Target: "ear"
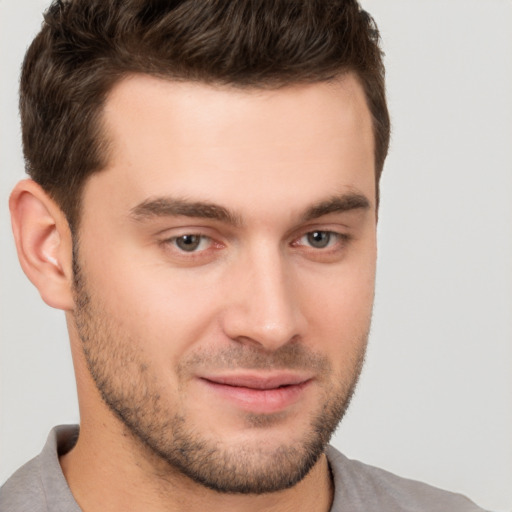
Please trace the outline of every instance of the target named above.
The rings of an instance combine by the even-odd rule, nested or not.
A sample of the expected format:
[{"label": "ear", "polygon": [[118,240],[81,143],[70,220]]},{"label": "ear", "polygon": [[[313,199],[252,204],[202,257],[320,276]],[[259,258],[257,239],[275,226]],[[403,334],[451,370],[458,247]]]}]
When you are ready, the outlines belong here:
[{"label": "ear", "polygon": [[74,306],[73,299],[72,244],[71,233],[65,216],[58,206],[38,184],[31,180],[23,180],[16,185],[10,197],[9,205],[14,236],[19,260],[23,270],[32,283],[36,286],[43,300],[52,307],[65,310],[72,310]]}]

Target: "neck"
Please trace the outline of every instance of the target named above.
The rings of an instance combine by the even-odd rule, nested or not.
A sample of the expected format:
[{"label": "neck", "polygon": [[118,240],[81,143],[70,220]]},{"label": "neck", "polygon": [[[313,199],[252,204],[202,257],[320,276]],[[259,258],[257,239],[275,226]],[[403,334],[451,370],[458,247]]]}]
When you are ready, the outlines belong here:
[{"label": "neck", "polygon": [[84,512],[93,512],[99,510],[106,512],[119,512],[129,510],[143,510],[147,512],[202,512],[206,510],[213,512],[247,511],[274,512],[292,510],[296,512],[327,512],[330,508],[333,496],[333,487],[326,456],[322,455],[315,465],[302,481],[291,488],[267,494],[226,494],[211,490],[193,481],[172,468],[152,454],[148,454],[146,447],[135,447],[133,439],[120,424],[118,433],[101,425],[82,422],[79,439],[75,447],[60,459],[64,475],[77,502]]}]

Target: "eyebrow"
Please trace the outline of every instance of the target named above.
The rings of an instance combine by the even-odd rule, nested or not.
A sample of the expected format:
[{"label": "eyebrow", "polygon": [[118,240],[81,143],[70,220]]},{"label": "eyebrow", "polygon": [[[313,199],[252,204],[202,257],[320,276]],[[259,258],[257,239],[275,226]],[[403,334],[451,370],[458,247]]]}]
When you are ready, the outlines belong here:
[{"label": "eyebrow", "polygon": [[310,221],[332,213],[341,213],[353,210],[366,210],[370,209],[370,202],[364,195],[356,193],[350,193],[332,197],[327,200],[318,203],[308,208],[302,217],[303,221]]},{"label": "eyebrow", "polygon": [[[158,217],[169,217],[180,216],[211,219],[228,223],[234,226],[242,226],[241,217],[222,206],[213,203],[168,197],[158,197],[144,201],[130,210],[130,214],[136,221],[143,221]],[[304,223],[332,213],[341,213],[357,209],[366,210],[370,209],[370,201],[363,195],[354,193],[335,196],[315,204],[308,208],[303,214],[301,218]]]},{"label": "eyebrow", "polygon": [[206,218],[226,222],[235,226],[241,225],[241,220],[239,217],[222,206],[207,202],[195,201],[190,201],[182,199],[166,197],[161,197],[153,199],[149,199],[143,202],[131,209],[130,213],[133,218],[138,221],[142,221],[157,217],[165,217],[182,216],[198,218]]}]

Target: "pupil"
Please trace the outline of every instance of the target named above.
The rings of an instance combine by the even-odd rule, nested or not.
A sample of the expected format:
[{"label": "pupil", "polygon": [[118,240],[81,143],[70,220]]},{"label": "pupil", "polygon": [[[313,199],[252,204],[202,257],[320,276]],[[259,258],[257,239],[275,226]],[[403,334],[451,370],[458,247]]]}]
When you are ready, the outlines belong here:
[{"label": "pupil", "polygon": [[185,251],[192,251],[196,249],[199,245],[200,241],[200,237],[196,235],[183,235],[176,240],[176,244],[177,244],[179,248]]},{"label": "pupil", "polygon": [[308,234],[308,241],[313,247],[318,248],[323,248],[327,246],[330,240],[330,233],[323,231],[316,231]]}]

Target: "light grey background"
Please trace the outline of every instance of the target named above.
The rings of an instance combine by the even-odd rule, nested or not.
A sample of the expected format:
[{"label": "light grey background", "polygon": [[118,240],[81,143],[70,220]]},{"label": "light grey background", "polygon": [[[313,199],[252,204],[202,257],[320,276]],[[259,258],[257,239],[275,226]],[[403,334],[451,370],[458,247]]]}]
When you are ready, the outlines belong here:
[{"label": "light grey background", "polygon": [[[364,0],[363,5],[374,15],[382,31],[388,72],[388,92],[394,127],[392,145],[382,182],[379,271],[373,329],[367,366],[353,404],[333,443],[351,457],[467,495],[482,506],[499,512],[512,510],[512,33],[512,2],[508,0]],[[37,30],[47,0],[0,0],[0,337],[0,483],[24,461],[38,453],[52,425],[78,420],[74,383],[63,314],[45,306],[19,268],[9,228],[7,200],[10,189],[24,175],[17,114],[17,75],[24,51]]]}]

